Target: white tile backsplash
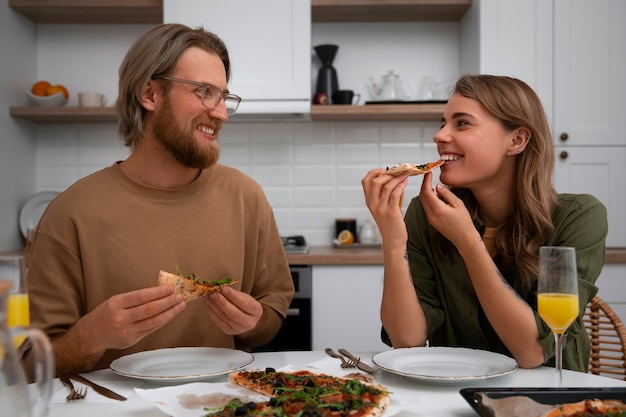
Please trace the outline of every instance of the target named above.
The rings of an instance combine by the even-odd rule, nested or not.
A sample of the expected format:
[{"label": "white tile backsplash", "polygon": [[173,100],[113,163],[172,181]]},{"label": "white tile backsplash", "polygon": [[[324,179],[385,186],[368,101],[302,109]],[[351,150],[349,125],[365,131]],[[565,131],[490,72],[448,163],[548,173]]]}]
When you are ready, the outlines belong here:
[{"label": "white tile backsplash", "polygon": [[[313,245],[331,244],[334,235],[334,219],[338,217],[355,217],[360,224],[370,216],[365,204],[360,181],[369,170],[402,162],[424,163],[438,158],[432,136],[438,128],[438,122],[283,122],[279,123],[230,123],[223,128],[220,139],[221,153],[220,162],[232,166],[253,177],[263,188],[274,211],[278,226],[282,235],[302,234]],[[129,152],[118,138],[116,124],[103,124],[51,125],[43,124],[37,126],[37,191],[62,191],[80,178],[125,158]],[[403,207],[407,206],[411,198],[419,193],[421,179],[415,178],[410,180],[404,196]]]}]

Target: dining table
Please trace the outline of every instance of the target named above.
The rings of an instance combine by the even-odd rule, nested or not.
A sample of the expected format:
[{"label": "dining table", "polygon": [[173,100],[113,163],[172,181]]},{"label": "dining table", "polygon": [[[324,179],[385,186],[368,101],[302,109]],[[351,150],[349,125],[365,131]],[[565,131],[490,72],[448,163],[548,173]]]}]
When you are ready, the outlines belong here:
[{"label": "dining table", "polygon": [[[431,416],[477,417],[477,412],[460,393],[462,389],[475,388],[555,388],[555,368],[542,366],[532,369],[517,368],[502,375],[494,377],[440,382],[417,379],[379,368],[375,360],[378,352],[353,352],[364,363],[373,367],[377,371],[370,375],[375,383],[385,386],[391,394],[391,406],[385,414],[402,417]],[[127,397],[124,402],[107,398],[90,389],[83,400],[66,401],[69,391],[57,378],[53,381],[51,401],[48,417],[98,417],[102,416],[155,417],[170,415],[157,405],[166,401],[166,390],[175,388],[183,391],[188,386],[200,383],[210,392],[212,386],[220,386],[229,382],[227,372],[207,380],[190,380],[162,382],[121,375],[108,368],[80,374],[88,379]],[[290,370],[304,370],[341,376],[360,371],[352,368],[341,368],[339,360],[331,357],[323,351],[277,351],[252,353],[253,361],[242,369],[263,369],[270,368]],[[618,388],[626,391],[626,381],[564,369],[562,377],[562,388]],[[200,417],[207,414],[200,409],[191,414]],[[146,399],[151,392],[156,400]]]}]

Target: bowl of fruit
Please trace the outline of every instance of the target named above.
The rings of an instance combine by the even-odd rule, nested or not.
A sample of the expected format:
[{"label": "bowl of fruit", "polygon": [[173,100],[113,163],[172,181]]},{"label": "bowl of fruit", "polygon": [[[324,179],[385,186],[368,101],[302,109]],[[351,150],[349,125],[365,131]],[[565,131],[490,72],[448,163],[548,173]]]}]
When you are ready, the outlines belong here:
[{"label": "bowl of fruit", "polygon": [[25,92],[30,102],[33,106],[50,107],[59,107],[64,106],[67,102],[69,97],[69,93],[66,87],[59,84],[53,85],[46,81],[38,81],[31,87],[31,91],[27,91]]}]

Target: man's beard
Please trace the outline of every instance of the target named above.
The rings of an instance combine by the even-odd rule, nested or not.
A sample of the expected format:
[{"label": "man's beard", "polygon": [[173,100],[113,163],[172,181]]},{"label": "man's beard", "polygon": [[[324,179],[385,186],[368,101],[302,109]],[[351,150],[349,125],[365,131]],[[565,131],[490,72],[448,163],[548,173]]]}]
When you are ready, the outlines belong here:
[{"label": "man's beard", "polygon": [[198,145],[195,136],[195,127],[191,126],[189,131],[185,132],[183,128],[179,127],[173,113],[170,103],[167,102],[161,112],[156,118],[154,128],[154,134],[157,141],[165,147],[174,157],[179,162],[186,167],[203,169],[207,168],[216,163],[219,158],[220,152],[219,145],[216,140],[210,141],[204,141],[204,145]]}]

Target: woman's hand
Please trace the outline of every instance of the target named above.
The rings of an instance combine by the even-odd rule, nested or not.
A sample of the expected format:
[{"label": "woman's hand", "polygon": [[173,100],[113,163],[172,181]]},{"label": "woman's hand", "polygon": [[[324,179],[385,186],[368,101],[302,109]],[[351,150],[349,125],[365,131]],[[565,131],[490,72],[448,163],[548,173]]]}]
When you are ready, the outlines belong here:
[{"label": "woman's hand", "polygon": [[419,196],[430,224],[454,244],[457,248],[465,242],[476,242],[477,232],[474,226],[470,215],[463,202],[446,187],[438,184],[435,191],[432,187],[432,173],[427,173],[424,178]]},{"label": "woman's hand", "polygon": [[376,169],[369,172],[362,180],[362,185],[366,204],[372,215],[380,231],[383,242],[388,242],[394,239],[405,244],[407,239],[407,234],[403,216],[400,206],[402,195],[408,183],[408,174],[403,174],[398,176],[388,175],[381,175],[385,169]]}]

